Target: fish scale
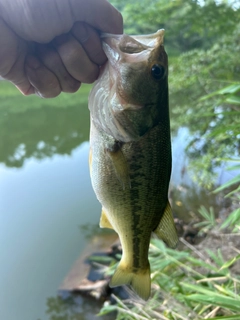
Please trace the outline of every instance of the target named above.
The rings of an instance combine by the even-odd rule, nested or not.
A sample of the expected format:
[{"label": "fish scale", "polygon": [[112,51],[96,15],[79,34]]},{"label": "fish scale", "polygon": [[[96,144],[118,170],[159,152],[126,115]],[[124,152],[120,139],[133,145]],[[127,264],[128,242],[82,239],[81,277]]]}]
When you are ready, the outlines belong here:
[{"label": "fish scale", "polygon": [[[167,57],[162,44],[163,36],[163,31],[159,30],[155,35],[149,35],[150,46],[146,39],[138,36],[115,35],[105,35],[103,48],[109,60],[103,70],[89,97],[89,107],[91,114],[90,147],[90,168],[92,185],[98,199],[103,206],[100,222],[101,227],[111,228],[118,233],[123,251],[121,260],[110,282],[110,286],[129,284],[140,297],[147,300],[150,294],[150,268],[148,258],[149,245],[152,231],[171,247],[175,247],[178,240],[168,199],[168,188],[171,171],[171,150],[168,102],[167,69]],[[151,70],[157,70],[156,76],[151,76]],[[137,86],[141,81],[141,91]],[[139,38],[143,42],[138,42]]]}]

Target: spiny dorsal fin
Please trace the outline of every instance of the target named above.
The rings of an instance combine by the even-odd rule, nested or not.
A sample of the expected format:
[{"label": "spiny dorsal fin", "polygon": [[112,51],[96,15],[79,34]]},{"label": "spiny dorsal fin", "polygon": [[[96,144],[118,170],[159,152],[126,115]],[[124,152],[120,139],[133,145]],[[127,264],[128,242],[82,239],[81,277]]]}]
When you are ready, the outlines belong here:
[{"label": "spiny dorsal fin", "polygon": [[153,232],[171,248],[176,248],[176,247],[178,243],[178,237],[175,225],[173,218],[172,211],[169,201],[168,201],[162,217],[159,224],[155,230]]},{"label": "spiny dorsal fin", "polygon": [[109,221],[104,208],[102,208],[101,216],[100,218],[100,222],[99,224],[101,228],[107,228],[114,229]]}]

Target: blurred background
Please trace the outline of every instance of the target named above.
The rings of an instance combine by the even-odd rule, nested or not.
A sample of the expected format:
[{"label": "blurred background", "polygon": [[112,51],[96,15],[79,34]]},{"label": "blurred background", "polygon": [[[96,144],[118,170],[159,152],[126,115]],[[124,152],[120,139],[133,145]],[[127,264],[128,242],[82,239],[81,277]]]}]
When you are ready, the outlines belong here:
[{"label": "blurred background", "polygon": [[[94,319],[101,306],[92,301],[79,299],[73,301],[69,298],[61,299],[56,295],[58,287],[91,238],[99,232],[98,223],[100,215],[100,206],[92,190],[88,169],[89,133],[89,112],[87,106],[88,93],[92,86],[83,85],[77,94],[62,94],[54,99],[44,100],[34,96],[24,97],[10,84],[1,80],[0,85],[0,282],[0,314],[2,319],[11,320],[21,319],[28,320],[67,320]],[[240,1],[206,1],[180,0],[176,1],[154,0],[117,0],[112,2],[124,15],[125,34],[145,34],[154,32],[161,28],[165,28],[165,47],[169,57],[169,75],[173,160],[173,168],[170,192],[174,213],[181,219],[188,221],[197,214],[200,206],[213,207],[217,216],[225,215],[233,200],[211,193],[214,188],[239,175],[240,127]],[[226,169],[230,166],[234,168],[230,171]]]}]

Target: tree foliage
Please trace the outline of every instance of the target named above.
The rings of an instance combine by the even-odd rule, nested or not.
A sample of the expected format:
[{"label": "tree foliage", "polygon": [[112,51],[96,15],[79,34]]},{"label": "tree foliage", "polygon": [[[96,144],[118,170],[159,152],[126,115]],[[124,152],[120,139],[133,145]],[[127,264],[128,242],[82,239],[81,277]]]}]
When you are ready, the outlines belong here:
[{"label": "tree foliage", "polygon": [[[165,0],[143,0],[139,2],[122,0],[114,0],[113,2],[123,13],[126,33],[151,33],[162,27],[166,30],[165,45],[169,55],[169,69],[170,101],[172,130],[176,132],[179,127],[188,127],[191,137],[187,150],[189,156],[192,160],[190,166],[199,182],[210,187],[214,168],[221,163],[221,159],[230,155],[239,156],[240,150],[240,90],[238,86],[240,82],[240,5],[239,1],[218,1],[208,0],[204,1],[188,0],[169,1]],[[222,95],[212,95],[210,94],[230,85],[236,88],[234,92],[227,92]]]}]

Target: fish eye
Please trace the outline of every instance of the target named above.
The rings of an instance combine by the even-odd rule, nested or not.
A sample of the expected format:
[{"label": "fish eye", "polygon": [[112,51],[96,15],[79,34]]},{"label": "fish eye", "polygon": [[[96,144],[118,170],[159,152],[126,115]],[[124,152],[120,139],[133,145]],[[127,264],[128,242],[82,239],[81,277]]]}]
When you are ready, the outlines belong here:
[{"label": "fish eye", "polygon": [[164,67],[158,64],[154,64],[151,69],[151,73],[152,77],[156,80],[161,80],[165,73],[165,71]]}]

